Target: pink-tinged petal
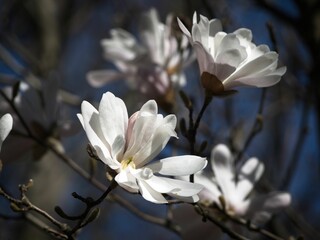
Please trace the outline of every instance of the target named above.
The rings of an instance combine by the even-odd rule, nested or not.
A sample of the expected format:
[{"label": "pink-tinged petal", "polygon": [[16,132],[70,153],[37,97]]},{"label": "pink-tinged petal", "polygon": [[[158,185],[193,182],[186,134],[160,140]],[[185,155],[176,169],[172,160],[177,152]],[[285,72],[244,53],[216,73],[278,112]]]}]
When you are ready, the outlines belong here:
[{"label": "pink-tinged petal", "polygon": [[130,172],[126,170],[122,170],[121,172],[116,175],[115,179],[120,186],[126,190],[130,192],[137,193],[139,189],[139,187],[137,183],[136,179]]},{"label": "pink-tinged petal", "polygon": [[127,147],[126,156],[127,158],[131,157],[135,154],[142,148],[144,147],[154,133],[156,129],[157,119],[157,105],[154,100],[150,100],[142,106],[141,110],[137,112],[130,117],[127,136],[128,145]]},{"label": "pink-tinged petal", "polygon": [[109,70],[94,70],[96,71],[91,71],[87,73],[86,77],[89,83],[92,87],[99,88],[103,86],[108,83],[110,83],[116,80],[118,80],[122,78],[125,78],[126,75],[117,71]]},{"label": "pink-tinged petal", "polygon": [[226,145],[222,144],[218,144],[220,145],[215,146],[212,151],[211,154],[211,163],[215,177],[226,199],[227,199],[231,198],[233,194],[234,195],[236,187],[235,186],[235,179],[234,166],[233,157],[229,149]]},{"label": "pink-tinged petal", "polygon": [[140,167],[144,165],[153,159],[153,158],[159,154],[166,145],[170,138],[171,137],[176,137],[176,133],[174,129],[176,125],[176,119],[175,115],[169,115],[165,118],[164,118],[157,128],[156,128],[154,133],[147,143],[146,142],[143,146],[133,157],[133,161],[137,167]]},{"label": "pink-tinged petal", "polygon": [[261,162],[256,158],[249,158],[245,163],[241,168],[241,169],[238,175],[237,189],[237,193],[242,196],[240,197],[244,200],[252,190],[255,184],[261,177],[264,171],[264,166],[262,162]]},{"label": "pink-tinged petal", "polygon": [[249,209],[247,214],[248,216],[252,216],[255,212],[265,211],[266,212],[273,213],[280,210],[282,208],[284,208],[290,205],[291,201],[291,196],[289,193],[281,192],[272,192],[270,193],[265,195],[261,195],[254,198],[252,200],[250,204]]},{"label": "pink-tinged petal", "polygon": [[13,125],[13,120],[12,116],[8,113],[4,115],[0,118],[0,152],[1,150],[2,144],[4,140],[5,140],[12,129]]},{"label": "pink-tinged petal", "polygon": [[125,139],[128,123],[128,116],[126,107],[123,101],[119,98],[114,96],[111,92],[106,92],[108,93],[103,94],[99,107],[99,118],[101,130],[105,138],[111,147],[116,139],[116,137],[120,136]]},{"label": "pink-tinged petal", "polygon": [[153,172],[159,173],[163,175],[174,176],[181,176],[190,175],[195,173],[201,170],[206,166],[207,162],[207,159],[192,155],[183,155],[185,156],[181,156],[169,157],[156,162],[149,165],[147,167],[153,170]]},{"label": "pink-tinged petal", "polygon": [[141,180],[139,180],[138,183],[142,197],[151,202],[159,204],[163,203],[167,203],[167,201],[163,196],[162,194],[156,191],[148,185],[145,181]]}]

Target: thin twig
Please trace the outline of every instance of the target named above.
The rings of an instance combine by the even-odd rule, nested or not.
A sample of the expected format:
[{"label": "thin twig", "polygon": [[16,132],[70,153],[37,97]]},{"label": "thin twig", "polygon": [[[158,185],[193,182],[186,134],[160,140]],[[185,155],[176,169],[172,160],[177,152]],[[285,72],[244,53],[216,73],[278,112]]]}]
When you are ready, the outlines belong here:
[{"label": "thin twig", "polygon": [[39,219],[30,213],[26,213],[24,216],[31,224],[40,229],[48,233],[53,236],[57,239],[61,239],[64,240],[68,239],[68,236],[53,229],[47,225],[43,223],[43,221]]},{"label": "thin twig", "polygon": [[199,204],[196,204],[195,207],[196,212],[202,216],[204,221],[208,220],[216,225],[225,233],[230,237],[237,240],[249,240],[249,238],[247,238],[236,232],[232,230],[225,225],[219,220],[214,217],[215,216],[210,215],[208,211],[203,209]]},{"label": "thin twig", "polygon": [[247,228],[248,230],[259,233],[264,236],[270,238],[268,239],[277,240],[285,240],[285,238],[283,238],[265,229],[261,228],[258,226],[245,219],[237,217],[232,216],[228,214],[223,210],[217,207],[216,209],[231,221],[241,225]]}]

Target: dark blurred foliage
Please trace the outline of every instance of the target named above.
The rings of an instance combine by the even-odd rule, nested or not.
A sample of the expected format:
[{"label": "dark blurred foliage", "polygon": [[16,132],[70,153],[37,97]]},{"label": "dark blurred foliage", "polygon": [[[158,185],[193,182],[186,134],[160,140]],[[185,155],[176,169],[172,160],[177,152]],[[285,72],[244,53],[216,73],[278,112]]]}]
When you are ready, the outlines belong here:
[{"label": "dark blurred foliage", "polygon": [[[59,97],[61,101],[54,119],[63,119],[63,124],[71,122],[73,126],[70,134],[65,135],[60,131],[54,131],[57,125],[34,127],[32,131],[46,133],[41,137],[46,140],[53,138],[61,141],[67,153],[86,169],[91,169],[85,148],[87,140],[78,123],[75,114],[80,111],[80,103],[83,98],[94,103],[99,101],[103,92],[111,91],[126,102],[130,113],[137,110],[139,105],[146,99],[137,92],[129,89],[123,81],[114,82],[100,89],[89,87],[85,77],[87,72],[94,69],[113,68],[103,57],[100,40],[109,36],[109,30],[116,27],[123,28],[136,35],[140,14],[152,7],[157,9],[163,22],[167,14],[174,13],[190,26],[194,10],[208,17],[221,19],[227,32],[243,27],[252,29],[255,43],[260,44],[265,43],[280,54],[280,65],[287,65],[287,72],[279,84],[266,90],[263,113],[263,130],[255,135],[243,155],[243,160],[255,155],[266,164],[266,171],[258,191],[274,189],[289,191],[293,199],[291,207],[271,220],[266,227],[281,235],[303,236],[307,239],[319,239],[320,191],[319,145],[320,131],[320,2],[315,0],[286,0],[282,1],[252,0],[206,0],[170,1],[122,0],[0,0],[0,79],[2,87],[12,86],[19,81],[26,82],[36,88],[40,98],[45,98],[32,79],[44,82],[54,79],[59,83]],[[75,190],[84,195],[96,196],[98,192],[57,158],[24,142],[11,146],[20,136],[10,136],[3,146],[1,154],[4,166],[0,176],[0,184],[13,194],[18,194],[17,185],[33,177],[35,185],[29,196],[38,205],[54,215],[53,208],[58,205],[76,213],[81,206],[69,194]],[[221,142],[228,143],[235,153],[241,151],[255,121],[262,92],[262,89],[242,89],[232,97],[214,99],[199,128],[198,145],[204,140],[209,143],[202,155],[208,157],[213,146]],[[78,239],[179,239],[176,235],[161,227],[145,222],[114,203],[105,203],[100,218],[82,230]],[[213,234],[221,238],[221,230],[209,223],[203,223],[190,206],[177,207],[173,208],[175,220],[183,226],[184,239],[212,239]],[[0,239],[53,239],[24,221],[0,219]],[[203,95],[199,80],[197,64],[193,63],[187,70],[187,86],[183,89],[194,103],[194,108],[199,110]],[[120,190],[116,190],[141,210],[159,216],[164,216],[165,207],[147,203],[137,196],[132,196]],[[173,152],[184,153],[188,152],[187,141],[179,134],[180,140],[170,142],[170,149],[161,154],[168,156]],[[178,119],[187,118],[187,112],[176,93],[172,99]],[[0,213],[12,216],[8,203],[0,198]],[[104,171],[100,165],[96,170],[97,177],[105,184]],[[11,155],[5,153],[10,147],[21,154]],[[1,109],[1,115],[8,110],[7,106]],[[252,235],[256,239],[263,239],[258,235]],[[29,112],[30,116],[38,113]],[[41,157],[41,161],[33,160]],[[173,26],[178,31],[178,26]]]}]

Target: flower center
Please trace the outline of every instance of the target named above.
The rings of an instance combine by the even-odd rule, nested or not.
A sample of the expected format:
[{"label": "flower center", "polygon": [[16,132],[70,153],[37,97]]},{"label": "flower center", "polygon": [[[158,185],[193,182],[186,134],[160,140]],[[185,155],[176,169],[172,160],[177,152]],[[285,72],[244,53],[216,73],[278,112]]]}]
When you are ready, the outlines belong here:
[{"label": "flower center", "polygon": [[130,157],[130,158],[122,160],[121,163],[121,168],[122,170],[126,169],[130,164],[131,166],[131,167],[135,168],[135,165],[133,161],[133,157]]}]

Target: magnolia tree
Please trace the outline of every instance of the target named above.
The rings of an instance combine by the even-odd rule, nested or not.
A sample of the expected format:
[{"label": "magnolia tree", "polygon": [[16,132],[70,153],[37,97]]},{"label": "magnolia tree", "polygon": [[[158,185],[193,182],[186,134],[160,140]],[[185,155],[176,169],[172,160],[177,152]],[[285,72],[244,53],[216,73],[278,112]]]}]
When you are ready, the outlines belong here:
[{"label": "magnolia tree", "polygon": [[[301,235],[316,237],[318,233],[290,206],[295,200],[290,193],[287,184],[275,184],[271,172],[280,175],[287,170],[273,167],[279,165],[279,159],[270,159],[268,153],[270,146],[262,143],[263,147],[255,147],[264,131],[270,117],[264,110],[272,105],[267,99],[267,87],[276,88],[288,69],[279,61],[278,49],[277,40],[272,25],[263,30],[269,34],[272,45],[255,44],[251,29],[240,28],[230,32],[226,31],[221,20],[194,13],[193,17],[169,14],[163,23],[156,10],[152,9],[142,13],[138,27],[131,32],[127,29],[112,28],[108,37],[101,39],[101,55],[109,65],[102,64],[97,68],[88,68],[85,72],[87,82],[98,98],[60,88],[57,74],[44,74],[50,66],[46,65],[36,73],[28,69],[28,65],[18,59],[5,45],[1,45],[1,58],[14,73],[1,72],[2,86],[0,91],[3,116],[0,120],[0,145],[1,153],[0,192],[1,202],[0,239],[31,239],[34,235],[27,232],[19,235],[11,227],[33,225],[41,239],[108,239],[114,227],[126,231],[126,225],[138,226],[135,222],[141,220],[147,226],[161,226],[162,239],[182,238],[187,239],[302,239]],[[249,94],[256,92],[251,99],[259,109],[255,116],[238,111],[249,125],[234,124],[230,119],[230,110],[223,110],[243,92],[248,92],[247,88],[253,88]],[[156,238],[158,233],[154,230],[140,229],[142,238]],[[11,170],[21,173],[19,185],[10,184]],[[26,167],[26,163],[37,166],[37,170],[22,174],[19,168]],[[52,31],[44,28],[43,36],[49,41]],[[129,219],[118,206],[134,215],[134,220]],[[292,229],[288,219],[294,220],[296,229]],[[249,112],[253,112],[252,105],[244,103]],[[44,7],[51,1],[45,1],[38,6]],[[219,122],[222,129],[211,127]],[[112,219],[121,218],[121,225]],[[36,186],[42,186],[40,193]]]}]

